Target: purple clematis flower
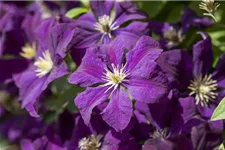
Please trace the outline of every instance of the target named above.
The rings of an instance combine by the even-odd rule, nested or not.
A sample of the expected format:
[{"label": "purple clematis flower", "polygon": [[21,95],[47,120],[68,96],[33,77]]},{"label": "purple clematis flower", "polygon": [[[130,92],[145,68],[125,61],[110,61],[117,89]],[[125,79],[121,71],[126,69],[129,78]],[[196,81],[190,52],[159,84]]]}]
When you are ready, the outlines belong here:
[{"label": "purple clematis flower", "polygon": [[[212,64],[212,52],[211,47],[212,49],[211,41],[210,37],[204,33],[200,33],[203,39],[195,44],[193,47],[193,62],[191,58],[188,53],[180,50],[175,50],[166,52],[159,57],[158,62],[162,69],[166,72],[168,77],[172,83],[173,88],[178,88],[182,96],[186,97],[189,95],[195,97],[191,101],[193,100],[197,107],[197,112],[207,119],[211,118],[212,113],[220,101],[224,96],[225,92],[224,91],[224,82],[225,76],[223,67],[224,63],[224,55],[221,56],[218,62],[214,72],[212,74],[210,71]],[[179,68],[183,68],[180,71]],[[190,90],[188,91],[184,89]]]},{"label": "purple clematis flower", "polygon": [[146,140],[142,148],[144,150],[152,149],[155,150],[159,150],[163,149],[170,150],[180,149],[191,150],[192,148],[191,142],[186,135],[181,132],[185,126],[185,130],[190,130],[195,125],[201,123],[200,119],[196,121],[192,118],[188,121],[193,123],[186,126],[187,117],[186,108],[181,108],[177,100],[173,96],[171,100],[169,97],[162,103],[157,103],[148,105],[141,102],[136,102],[135,107],[136,109],[134,113],[137,119],[137,123],[132,130],[132,134],[134,134],[134,137],[138,137],[137,141],[142,140],[140,141]]},{"label": "purple clematis flower", "polygon": [[191,137],[193,146],[195,150],[210,150],[214,149],[219,146],[222,142],[223,137],[222,134],[222,130],[214,127],[212,124],[213,123],[205,123],[195,127],[194,126],[191,132]]},{"label": "purple clematis flower", "polygon": [[[168,94],[169,88],[169,82],[155,61],[159,56],[162,51],[159,47],[159,45],[153,38],[146,36],[142,36],[136,44],[134,48],[125,54],[125,50],[124,39],[120,38],[115,39],[112,43],[98,47],[88,49],[88,50],[83,59],[81,64],[78,68],[69,78],[69,82],[72,83],[77,84],[82,87],[89,87],[75,98],[75,104],[79,109],[85,124],[89,124],[92,110],[98,105],[109,99],[109,103],[106,108],[102,111],[101,115],[106,122],[117,131],[125,129],[130,121],[132,114],[132,103],[131,99],[147,103],[153,103],[157,102]],[[99,85],[91,88],[94,85]]]},{"label": "purple clematis flower", "polygon": [[177,46],[184,41],[185,37],[185,35],[190,28],[191,27],[193,27],[199,29],[205,28],[211,26],[213,23],[209,18],[205,17],[197,17],[196,13],[191,9],[189,8],[185,8],[184,13],[182,16],[181,21],[180,23],[175,24],[163,23],[155,21],[150,21],[149,25],[151,30],[158,35],[161,36],[161,40],[159,41],[161,45],[164,49],[169,49],[173,48]]},{"label": "purple clematis flower", "polygon": [[89,125],[87,126],[85,125],[83,120],[80,115],[81,114],[76,114],[75,119],[75,127],[73,133],[73,135],[70,141],[70,143],[67,147],[68,150],[84,150],[93,149],[106,150],[104,149],[111,150],[117,150],[121,149],[126,150],[132,149],[136,150],[137,148],[137,144],[133,137],[128,133],[126,132],[118,133],[111,129],[110,128],[102,119],[99,114],[100,112],[100,107],[99,107],[93,111],[96,112],[92,114],[92,117]]},{"label": "purple clematis flower", "polygon": [[[5,71],[1,71],[0,78],[0,83],[3,83],[8,82],[12,80],[12,75],[16,73],[18,73],[26,69],[28,65],[27,60],[23,59],[17,57],[25,41],[25,35],[22,29],[21,28],[22,21],[24,17],[24,11],[12,5],[10,5],[0,2],[0,69]],[[14,56],[7,59],[7,55]],[[12,67],[16,65],[18,66],[16,67]]]},{"label": "purple clematis flower", "polygon": [[[134,20],[146,19],[146,15],[139,9],[138,9],[136,5],[130,2],[103,1],[90,1],[90,7],[92,11],[83,15],[77,20],[73,20],[67,25],[71,25],[77,27],[77,29],[75,32],[74,37],[71,43],[71,51],[72,57],[76,58],[75,61],[79,64],[78,60],[81,60],[84,54],[86,49],[98,43],[103,44],[109,43],[111,41],[115,38],[119,36],[123,37],[127,41],[123,41],[126,43],[127,49],[131,49],[135,44],[138,39],[143,35],[149,35],[148,23],[145,22],[135,21]],[[123,27],[125,23],[130,22],[128,21],[133,21],[125,27]]]},{"label": "purple clematis flower", "polygon": [[43,122],[39,119],[34,118],[27,115],[16,115],[18,116],[13,116],[8,118],[8,120],[2,121],[0,127],[0,135],[5,138],[9,140],[11,142],[18,142],[24,138],[30,138],[30,139],[38,137],[41,133],[41,129],[45,128]]},{"label": "purple clematis flower", "polygon": [[[53,17],[42,22],[42,24],[38,27],[37,32],[39,37],[37,51],[33,65],[30,65],[28,69],[21,74],[15,75],[14,78],[16,84],[20,91],[19,98],[22,102],[22,108],[26,108],[29,113],[35,117],[39,117],[35,109],[34,105],[37,100],[40,96],[43,91],[47,88],[49,83],[56,79],[61,77],[67,74],[68,72],[66,63],[63,60],[65,50],[72,37],[73,31],[67,32],[61,34],[61,25],[59,24],[53,25],[57,22]],[[58,36],[59,33],[61,36]]]}]

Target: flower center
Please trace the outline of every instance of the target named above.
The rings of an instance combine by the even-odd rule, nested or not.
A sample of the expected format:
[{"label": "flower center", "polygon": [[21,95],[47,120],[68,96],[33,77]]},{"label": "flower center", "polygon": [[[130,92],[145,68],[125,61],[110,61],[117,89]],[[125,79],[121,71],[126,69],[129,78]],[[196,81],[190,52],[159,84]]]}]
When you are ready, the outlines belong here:
[{"label": "flower center", "polygon": [[112,71],[107,68],[106,69],[105,68],[106,72],[103,77],[103,80],[107,82],[102,86],[111,86],[105,91],[107,92],[108,90],[113,88],[114,91],[123,81],[127,81],[126,80],[125,78],[129,75],[128,71],[125,70],[125,68],[126,64],[120,68],[119,66],[116,67],[113,63],[112,66]]},{"label": "flower center", "polygon": [[192,91],[189,95],[195,95],[196,105],[200,103],[202,107],[207,106],[208,106],[209,101],[213,101],[215,100],[218,93],[216,93],[217,87],[217,81],[212,79],[211,75],[207,75],[203,78],[201,74],[200,76],[194,79],[191,83],[188,88],[189,89]]},{"label": "flower center", "polygon": [[203,15],[212,17],[216,22],[217,20],[214,15],[217,9],[220,5],[219,3],[215,3],[214,0],[201,0],[203,1],[199,4],[199,8],[208,12],[203,14]]},{"label": "flower center", "polygon": [[107,15],[102,15],[104,16],[99,17],[98,22],[94,23],[96,24],[94,25],[96,30],[101,32],[102,33],[106,35],[107,33],[111,39],[112,38],[111,31],[115,30],[119,28],[119,26],[116,26],[116,22],[113,23],[114,19],[114,18]]},{"label": "flower center", "polygon": [[79,142],[78,144],[78,148],[81,150],[99,150],[100,146],[101,146],[101,142],[100,141],[102,137],[102,135],[97,135],[93,134],[87,137],[82,138]]},{"label": "flower center", "polygon": [[35,43],[31,44],[33,45],[27,44],[23,47],[22,48],[22,52],[19,54],[23,57],[29,59],[33,59],[36,55],[36,47]]},{"label": "flower center", "polygon": [[199,6],[201,10],[202,9],[205,10],[210,13],[214,14],[216,10],[219,6],[220,4],[214,2],[214,0],[202,0],[202,1]]},{"label": "flower center", "polygon": [[153,138],[153,139],[160,138],[166,139],[168,136],[167,131],[169,130],[166,128],[162,130],[156,129],[156,131],[152,132],[154,133],[149,136]]},{"label": "flower center", "polygon": [[38,77],[41,77],[45,75],[51,71],[53,67],[53,62],[51,58],[51,54],[50,54],[49,50],[46,50],[46,51],[42,53],[43,57],[39,57],[37,60],[37,61],[34,62],[34,65],[37,66],[37,70],[34,72],[36,72]]},{"label": "flower center", "polygon": [[165,31],[163,35],[164,37],[165,38],[169,40],[168,46],[171,47],[175,46],[182,42],[184,39],[184,35],[183,37],[182,32],[181,30],[175,31],[177,30],[172,27],[169,27],[169,29]]}]

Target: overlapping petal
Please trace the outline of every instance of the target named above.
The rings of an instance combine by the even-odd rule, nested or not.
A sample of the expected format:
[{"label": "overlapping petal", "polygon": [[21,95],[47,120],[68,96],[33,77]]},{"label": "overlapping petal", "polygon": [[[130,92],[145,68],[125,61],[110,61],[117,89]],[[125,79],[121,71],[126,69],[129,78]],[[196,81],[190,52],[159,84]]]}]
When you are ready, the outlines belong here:
[{"label": "overlapping petal", "polygon": [[102,114],[103,120],[105,121],[112,127],[117,131],[121,131],[126,128],[130,121],[132,114],[132,103],[128,96],[127,92],[126,92],[121,88],[113,92],[112,96],[108,105],[103,111]]}]

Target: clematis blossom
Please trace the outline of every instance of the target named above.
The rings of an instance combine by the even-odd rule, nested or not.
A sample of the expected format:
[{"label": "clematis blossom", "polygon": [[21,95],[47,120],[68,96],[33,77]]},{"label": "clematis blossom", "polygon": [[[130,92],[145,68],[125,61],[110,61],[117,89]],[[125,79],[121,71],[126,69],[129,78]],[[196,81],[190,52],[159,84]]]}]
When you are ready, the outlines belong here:
[{"label": "clematis blossom", "polygon": [[15,75],[14,78],[16,84],[20,91],[19,94],[19,100],[22,101],[22,108],[25,108],[29,112],[31,116],[37,117],[39,116],[36,111],[35,103],[38,99],[42,93],[48,86],[52,81],[65,75],[68,73],[67,64],[63,61],[63,57],[62,55],[65,51],[67,45],[70,40],[72,32],[65,32],[60,38],[56,35],[60,33],[62,27],[60,25],[54,24],[56,20],[53,17],[44,21],[37,29],[38,37],[39,37],[37,51],[33,64],[29,66],[27,70],[20,74]]},{"label": "clematis blossom", "polygon": [[[212,64],[212,46],[210,37],[204,33],[200,33],[203,39],[196,43],[193,47],[193,60],[187,52],[180,50],[174,50],[166,52],[159,57],[158,62],[162,69],[166,72],[169,79],[172,83],[173,88],[178,89],[183,97],[188,97],[188,95],[194,97],[189,99],[192,101],[196,104],[197,108],[197,112],[201,114],[201,116],[207,118],[205,119],[210,119],[213,112],[216,107],[220,101],[224,96],[224,72],[222,67],[224,64],[224,55],[221,55],[214,72],[211,73],[210,71]],[[181,70],[178,69],[181,68]]]},{"label": "clematis blossom", "polygon": [[163,50],[159,48],[159,44],[153,39],[147,36],[142,36],[136,44],[134,48],[127,53],[125,51],[124,39],[120,38],[115,39],[112,43],[98,47],[88,49],[88,50],[83,59],[81,64],[78,68],[69,78],[69,83],[77,84],[82,87],[88,87],[85,91],[79,94],[75,99],[75,104],[80,110],[81,115],[84,120],[85,124],[89,124],[92,111],[94,108],[105,101],[109,100],[107,107],[102,111],[101,115],[106,122],[117,131],[125,129],[130,121],[132,114],[132,100],[140,101],[146,103],[152,103],[159,102],[161,98],[167,96],[170,86],[168,80],[155,61]]},{"label": "clematis blossom", "polygon": [[[110,1],[90,1],[90,6],[91,12],[86,13],[79,17],[79,19],[70,21],[67,25],[76,27],[77,29],[74,34],[74,37],[71,43],[69,50],[71,50],[71,54],[75,61],[79,64],[81,59],[84,54],[86,49],[97,44],[107,44],[115,38],[119,36],[123,37],[127,41],[123,41],[126,43],[126,48],[131,49],[142,35],[149,35],[148,23],[139,21],[135,21],[147,18],[146,14],[141,11],[134,3],[126,1],[122,2]],[[132,21],[131,24],[127,22]]]},{"label": "clematis blossom", "polygon": [[150,28],[153,32],[161,37],[160,41],[159,41],[162,47],[167,50],[175,48],[184,41],[185,37],[185,35],[189,30],[192,27],[199,29],[205,28],[211,26],[213,23],[209,18],[205,17],[198,17],[196,13],[191,9],[189,8],[185,8],[180,22],[175,24],[163,23],[164,22],[151,21],[149,22],[149,26]]}]

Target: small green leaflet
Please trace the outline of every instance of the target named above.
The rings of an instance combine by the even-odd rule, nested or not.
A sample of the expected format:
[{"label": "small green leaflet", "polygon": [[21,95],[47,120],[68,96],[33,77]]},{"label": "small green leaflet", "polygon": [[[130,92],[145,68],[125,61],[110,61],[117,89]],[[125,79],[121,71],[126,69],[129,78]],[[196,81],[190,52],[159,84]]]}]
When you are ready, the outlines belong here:
[{"label": "small green leaflet", "polygon": [[224,146],[225,145],[221,144],[218,149],[219,150],[225,150]]},{"label": "small green leaflet", "polygon": [[211,116],[211,121],[213,121],[225,119],[225,98],[222,99],[222,100],[214,111],[212,117]]},{"label": "small green leaflet", "polygon": [[66,13],[66,17],[70,18],[74,18],[82,14],[87,12],[89,10],[86,8],[74,8],[70,10]]}]

